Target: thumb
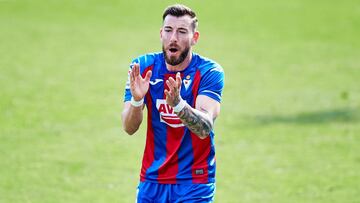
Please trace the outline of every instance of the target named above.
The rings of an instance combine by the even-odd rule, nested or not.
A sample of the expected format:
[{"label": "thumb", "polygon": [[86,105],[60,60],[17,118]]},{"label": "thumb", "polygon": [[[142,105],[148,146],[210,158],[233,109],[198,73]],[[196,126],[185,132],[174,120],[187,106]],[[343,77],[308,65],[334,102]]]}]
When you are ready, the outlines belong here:
[{"label": "thumb", "polygon": [[145,81],[148,82],[149,82],[152,75],[152,71],[148,71],[145,76]]}]

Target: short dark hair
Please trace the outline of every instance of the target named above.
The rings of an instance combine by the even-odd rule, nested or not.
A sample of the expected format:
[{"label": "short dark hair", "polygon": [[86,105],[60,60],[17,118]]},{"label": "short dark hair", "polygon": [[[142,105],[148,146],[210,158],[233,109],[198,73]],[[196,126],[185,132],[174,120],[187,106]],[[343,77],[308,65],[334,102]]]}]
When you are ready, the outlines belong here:
[{"label": "short dark hair", "polygon": [[163,17],[163,22],[168,14],[169,15],[177,17],[181,17],[187,15],[191,17],[192,19],[192,27],[193,31],[195,31],[198,25],[198,21],[195,12],[193,11],[188,7],[184,5],[180,4],[177,4],[169,6],[164,10]]}]

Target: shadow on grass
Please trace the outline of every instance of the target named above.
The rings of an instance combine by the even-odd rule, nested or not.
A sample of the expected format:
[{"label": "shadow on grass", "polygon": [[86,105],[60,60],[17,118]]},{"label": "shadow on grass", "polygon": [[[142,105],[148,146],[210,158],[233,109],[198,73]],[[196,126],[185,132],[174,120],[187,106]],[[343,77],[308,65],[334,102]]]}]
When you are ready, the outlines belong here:
[{"label": "shadow on grass", "polygon": [[340,108],[342,109],[322,110],[324,111],[307,112],[301,113],[294,115],[269,115],[257,116],[255,117],[256,121],[262,124],[286,123],[293,124],[314,124],[337,123],[357,123],[360,119],[360,113],[359,109],[351,108]]}]

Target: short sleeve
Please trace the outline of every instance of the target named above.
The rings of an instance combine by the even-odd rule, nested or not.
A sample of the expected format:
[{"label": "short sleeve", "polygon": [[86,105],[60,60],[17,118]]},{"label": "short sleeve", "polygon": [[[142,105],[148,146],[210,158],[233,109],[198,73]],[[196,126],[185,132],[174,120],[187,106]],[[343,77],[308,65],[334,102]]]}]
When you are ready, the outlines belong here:
[{"label": "short sleeve", "polygon": [[207,71],[201,78],[198,94],[199,95],[205,95],[219,102],[220,104],[222,97],[222,93],[224,85],[224,80],[225,78],[223,69],[219,65],[217,66],[212,68]]}]

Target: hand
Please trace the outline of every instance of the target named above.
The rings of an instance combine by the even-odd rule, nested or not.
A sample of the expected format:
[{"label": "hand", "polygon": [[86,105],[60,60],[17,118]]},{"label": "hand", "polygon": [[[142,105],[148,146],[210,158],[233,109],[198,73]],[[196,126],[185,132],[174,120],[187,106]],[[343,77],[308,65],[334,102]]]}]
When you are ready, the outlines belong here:
[{"label": "hand", "polygon": [[181,88],[181,83],[182,85],[181,78],[179,71],[176,75],[176,80],[173,79],[175,78],[170,77],[166,82],[166,83],[169,88],[169,90],[164,89],[166,90],[164,92],[166,96],[166,102],[172,107],[174,107],[180,102],[181,98],[180,94]]},{"label": "hand", "polygon": [[141,74],[140,76],[140,67],[138,63],[134,63],[133,67],[130,72],[130,90],[133,97],[135,101],[138,101],[144,98],[149,88],[149,83],[152,72],[150,71],[147,72],[145,78],[142,78]]}]

